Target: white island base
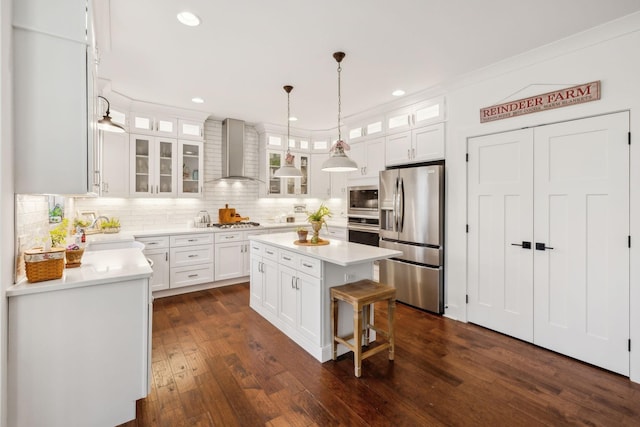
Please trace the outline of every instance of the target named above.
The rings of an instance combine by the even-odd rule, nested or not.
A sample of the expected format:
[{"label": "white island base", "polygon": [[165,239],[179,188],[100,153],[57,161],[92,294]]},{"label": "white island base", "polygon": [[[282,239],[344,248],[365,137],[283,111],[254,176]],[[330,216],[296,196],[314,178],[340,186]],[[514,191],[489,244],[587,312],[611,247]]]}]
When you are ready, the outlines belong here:
[{"label": "white island base", "polygon": [[[363,279],[373,279],[373,261],[401,255],[398,251],[340,241],[333,241],[327,246],[294,246],[290,233],[251,236],[251,256],[250,307],[256,311],[319,361],[324,362],[332,359],[330,304],[330,288]],[[350,305],[340,302],[338,331],[340,335],[347,335],[353,332],[353,310]],[[339,344],[337,354],[343,354],[350,350]],[[372,330],[371,340],[375,340],[375,334]]]}]

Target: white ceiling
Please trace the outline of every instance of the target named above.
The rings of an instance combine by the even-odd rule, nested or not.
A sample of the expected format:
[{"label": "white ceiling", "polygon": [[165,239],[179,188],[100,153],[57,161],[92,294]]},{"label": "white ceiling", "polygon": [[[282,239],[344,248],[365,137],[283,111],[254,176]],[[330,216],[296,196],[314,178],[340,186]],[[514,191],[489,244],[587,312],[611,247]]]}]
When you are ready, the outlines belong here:
[{"label": "white ceiling", "polygon": [[[286,124],[286,94],[281,86],[291,83],[291,113],[300,118],[295,127],[313,130],[335,128],[337,121],[337,65],[331,54],[336,51],[346,51],[342,74],[342,96],[343,118],[394,100],[390,92],[400,87],[410,94],[422,91],[490,64],[639,10],[639,0],[482,0],[182,0],[98,0],[102,5],[98,22],[100,58],[99,76],[110,81],[112,90],[136,100],[156,103],[206,112],[217,118],[232,117],[254,123]],[[184,10],[192,11],[202,19],[199,27],[187,27],[176,21],[176,14]],[[99,28],[106,11],[110,11],[110,35]],[[190,101],[196,95],[207,101],[199,106]]]}]

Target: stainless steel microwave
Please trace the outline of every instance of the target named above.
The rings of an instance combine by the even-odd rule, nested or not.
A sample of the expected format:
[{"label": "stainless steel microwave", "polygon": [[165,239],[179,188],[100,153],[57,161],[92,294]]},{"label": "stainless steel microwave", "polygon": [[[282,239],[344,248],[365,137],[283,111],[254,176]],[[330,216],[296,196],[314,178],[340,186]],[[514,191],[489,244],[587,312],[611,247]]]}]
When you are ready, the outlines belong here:
[{"label": "stainless steel microwave", "polygon": [[348,215],[360,215],[366,217],[378,217],[378,186],[353,186],[348,188]]}]

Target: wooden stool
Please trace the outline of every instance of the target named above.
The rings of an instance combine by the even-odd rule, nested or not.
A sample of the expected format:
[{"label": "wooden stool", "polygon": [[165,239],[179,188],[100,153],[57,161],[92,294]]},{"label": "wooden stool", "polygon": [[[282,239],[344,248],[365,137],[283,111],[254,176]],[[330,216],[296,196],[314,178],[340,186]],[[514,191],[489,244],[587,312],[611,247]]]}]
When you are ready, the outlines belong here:
[{"label": "wooden stool", "polygon": [[[352,283],[330,288],[331,301],[332,347],[333,360],[337,360],[337,343],[343,344],[354,353],[354,369],[356,378],[361,376],[361,363],[363,359],[389,348],[389,360],[394,360],[394,319],[396,292],[394,287],[369,280],[362,280]],[[354,310],[354,335],[338,337],[338,300],[351,304]],[[376,302],[386,300],[388,304],[388,331],[382,330],[370,323],[372,306]],[[362,353],[362,344],[368,347],[370,328],[387,338],[386,342]],[[352,338],[353,344],[348,343]]]}]

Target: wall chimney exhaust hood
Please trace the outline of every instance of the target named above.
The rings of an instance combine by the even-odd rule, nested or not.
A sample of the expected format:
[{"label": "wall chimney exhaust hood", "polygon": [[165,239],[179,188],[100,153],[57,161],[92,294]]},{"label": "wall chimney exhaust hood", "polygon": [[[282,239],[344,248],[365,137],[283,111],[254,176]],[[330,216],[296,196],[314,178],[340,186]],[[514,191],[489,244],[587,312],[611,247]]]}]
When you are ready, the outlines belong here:
[{"label": "wall chimney exhaust hood", "polygon": [[222,178],[214,180],[243,181],[260,181],[253,177],[247,176],[247,172],[245,169],[245,151],[246,147],[245,140],[245,125],[244,121],[228,118],[222,121]]}]

